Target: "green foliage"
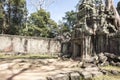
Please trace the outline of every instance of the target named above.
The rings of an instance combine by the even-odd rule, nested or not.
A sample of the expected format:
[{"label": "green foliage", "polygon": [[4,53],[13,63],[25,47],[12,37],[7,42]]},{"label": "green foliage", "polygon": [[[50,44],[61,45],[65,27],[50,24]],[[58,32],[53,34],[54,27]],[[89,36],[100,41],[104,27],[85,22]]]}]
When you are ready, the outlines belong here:
[{"label": "green foliage", "polygon": [[70,30],[69,26],[67,26],[65,22],[59,21],[59,23],[57,33],[59,35],[61,35],[66,32],[70,32]]},{"label": "green foliage", "polygon": [[13,55],[15,54],[8,55],[0,54],[0,59],[56,59],[58,57],[56,55],[44,54],[31,54],[17,55]]},{"label": "green foliage", "polygon": [[9,0],[8,3],[9,4],[7,8],[8,9],[7,13],[8,13],[7,17],[8,15],[8,22],[9,30],[9,34],[19,34],[19,30],[22,25],[23,21],[24,21],[24,17],[26,14],[26,0]]},{"label": "green foliage", "polygon": [[36,25],[42,28],[43,27],[47,25],[45,24],[47,24],[50,17],[50,14],[43,9],[40,10],[36,13],[31,14],[30,19],[30,21],[31,23]]},{"label": "green foliage", "polygon": [[[45,10],[41,8],[41,9],[34,13],[32,13],[28,19],[27,21],[27,15],[26,0],[0,0],[0,33],[18,35],[16,34],[20,35],[33,36],[48,37],[51,38],[55,37],[56,34],[60,34],[66,32],[71,32],[72,29],[77,22],[77,12],[72,10],[73,11],[69,11],[65,13],[65,18],[64,16],[62,22],[57,25],[57,23],[50,18],[50,13],[45,11]],[[117,6],[117,9],[120,15],[120,1]],[[100,4],[100,0],[94,0],[95,5]],[[81,4],[83,0],[79,0],[79,3],[78,1],[77,7]]]},{"label": "green foliage", "polygon": [[65,22],[64,23],[66,27],[67,25],[70,29],[71,30],[77,22],[77,12],[76,12],[72,10],[73,11],[70,11],[66,12],[65,17],[63,17],[63,19]]},{"label": "green foliage", "polygon": [[19,34],[20,27],[22,26],[25,19],[25,17],[27,13],[26,4],[26,0],[0,0],[0,18],[2,21],[0,24],[2,24],[2,26],[0,26],[0,27],[2,31],[0,31],[0,33],[9,34]]},{"label": "green foliage", "polygon": [[30,17],[29,18],[28,24],[26,28],[23,29],[23,33],[25,33],[22,35],[28,35],[26,36],[30,35],[28,36],[34,36],[47,37],[51,38],[54,37],[54,32],[55,32],[57,27],[57,23],[56,23],[51,19],[50,18],[50,13],[45,11],[44,9],[40,9],[38,12],[32,13]]},{"label": "green foliage", "polygon": [[5,19],[4,21],[5,16],[4,11],[4,0],[0,0],[0,33],[3,33],[3,28],[5,27],[4,25]]},{"label": "green foliage", "polygon": [[66,15],[64,16],[62,21],[60,21],[58,27],[59,25],[57,32],[58,35],[61,35],[67,32],[70,32],[71,33],[73,27],[76,25],[77,21],[77,12],[76,12],[72,10],[73,11],[68,11],[64,14]]},{"label": "green foliage", "polygon": [[105,75],[103,76],[95,77],[91,80],[120,80],[120,76],[118,75],[111,75],[107,76],[109,75]]},{"label": "green foliage", "polygon": [[0,13],[0,19],[3,19],[4,18],[4,14],[2,13]]}]

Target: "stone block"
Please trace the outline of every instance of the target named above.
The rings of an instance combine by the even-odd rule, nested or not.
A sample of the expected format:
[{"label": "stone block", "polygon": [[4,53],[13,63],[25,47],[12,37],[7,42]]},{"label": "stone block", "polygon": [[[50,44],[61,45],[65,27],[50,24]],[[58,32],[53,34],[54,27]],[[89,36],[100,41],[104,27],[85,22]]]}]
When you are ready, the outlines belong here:
[{"label": "stone block", "polygon": [[47,80],[69,80],[69,75],[65,74],[57,74],[57,75],[49,77],[47,77]]},{"label": "stone block", "polygon": [[70,76],[71,80],[80,80],[80,74],[76,72],[74,72],[70,74]]},{"label": "stone block", "polygon": [[91,73],[93,77],[103,76],[103,73],[98,71],[92,71]]},{"label": "stone block", "polygon": [[87,79],[91,79],[92,78],[92,74],[89,72],[85,71],[81,73],[81,76],[86,80]]},{"label": "stone block", "polygon": [[93,71],[97,71],[101,70],[97,67],[88,67],[84,69],[86,70],[84,71],[89,71],[87,72]]}]

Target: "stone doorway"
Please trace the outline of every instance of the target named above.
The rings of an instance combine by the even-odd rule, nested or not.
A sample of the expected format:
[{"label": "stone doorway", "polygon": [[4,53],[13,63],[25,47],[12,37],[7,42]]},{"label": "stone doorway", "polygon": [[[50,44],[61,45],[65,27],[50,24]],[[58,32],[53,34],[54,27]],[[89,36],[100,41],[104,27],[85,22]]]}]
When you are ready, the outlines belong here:
[{"label": "stone doorway", "polygon": [[76,44],[74,44],[73,53],[73,57],[82,57],[81,48],[82,48],[81,44],[74,43]]}]

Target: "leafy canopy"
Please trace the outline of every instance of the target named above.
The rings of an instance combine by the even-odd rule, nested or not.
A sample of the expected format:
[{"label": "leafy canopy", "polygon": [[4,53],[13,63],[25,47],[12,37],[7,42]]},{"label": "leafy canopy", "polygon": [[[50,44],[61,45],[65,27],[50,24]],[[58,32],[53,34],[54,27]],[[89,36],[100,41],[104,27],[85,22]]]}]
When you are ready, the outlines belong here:
[{"label": "leafy canopy", "polygon": [[25,34],[26,35],[34,36],[47,37],[51,38],[55,36],[54,34],[56,30],[57,26],[57,22],[56,24],[50,17],[50,13],[45,11],[44,9],[40,9],[40,10],[34,13],[33,12],[29,18],[28,27],[26,31],[29,33]]}]

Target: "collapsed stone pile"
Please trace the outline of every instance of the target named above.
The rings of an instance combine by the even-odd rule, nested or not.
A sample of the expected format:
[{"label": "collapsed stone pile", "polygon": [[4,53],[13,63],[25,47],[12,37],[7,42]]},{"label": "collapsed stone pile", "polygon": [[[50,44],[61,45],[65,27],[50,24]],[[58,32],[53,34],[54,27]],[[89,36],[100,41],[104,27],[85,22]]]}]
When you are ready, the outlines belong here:
[{"label": "collapsed stone pile", "polygon": [[97,64],[101,66],[108,66],[109,65],[116,66],[120,67],[120,56],[114,55],[116,54],[108,53],[101,53],[99,54],[98,55],[98,60]]},{"label": "collapsed stone pile", "polygon": [[[100,53],[96,55],[95,56],[83,59],[83,67],[84,65],[85,64],[89,64],[87,63],[92,64],[93,64],[97,66],[106,66],[111,65],[112,66],[116,66],[120,67],[120,56],[114,55],[116,54],[108,53]],[[89,65],[85,65],[87,66]]]},{"label": "collapsed stone pile", "polygon": [[101,70],[97,67],[89,68],[91,67],[87,68],[84,69],[71,72],[63,73],[59,73],[59,74],[47,77],[47,80],[92,80],[93,77],[102,76],[103,74],[103,73],[99,71]]}]

